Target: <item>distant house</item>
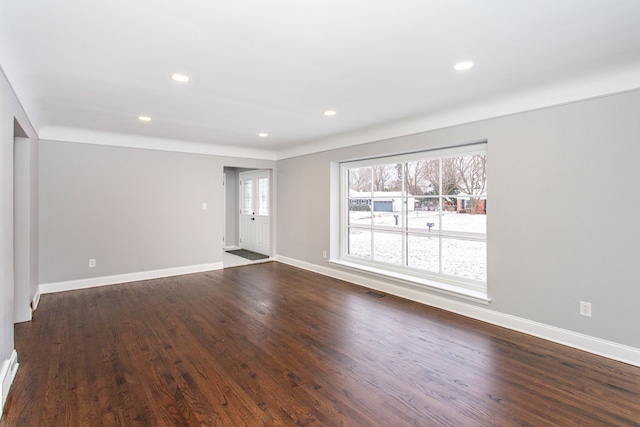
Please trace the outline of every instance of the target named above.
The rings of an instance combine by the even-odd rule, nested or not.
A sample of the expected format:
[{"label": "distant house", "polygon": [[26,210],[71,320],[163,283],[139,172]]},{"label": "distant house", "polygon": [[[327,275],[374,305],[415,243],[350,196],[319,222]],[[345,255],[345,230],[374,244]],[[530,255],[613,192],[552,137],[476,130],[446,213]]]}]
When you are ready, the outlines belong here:
[{"label": "distant house", "polygon": [[[401,211],[403,199],[402,192],[398,191],[392,192],[385,191],[371,192],[361,192],[353,190],[349,190],[350,204],[352,206],[357,206],[368,205],[370,209],[376,212],[396,212]],[[415,208],[415,198],[410,195],[407,198],[408,211],[413,211]]]},{"label": "distant house", "polygon": [[[349,193],[351,206],[369,206],[364,210],[372,210],[375,212],[397,212],[401,210],[401,204],[403,199],[402,192],[398,191],[394,192],[383,191],[375,192],[362,192],[351,190]],[[454,197],[445,197],[443,201],[443,211],[462,213],[486,214],[486,193],[472,196],[476,201],[475,211],[473,213],[472,198],[468,193],[460,193]],[[410,195],[407,199],[407,211],[421,210],[425,210],[424,203],[420,203],[421,198],[416,199],[415,197]]]},{"label": "distant house", "polygon": [[476,200],[475,207],[475,212],[472,206],[472,198],[469,194],[465,193],[461,193],[456,196],[457,205],[456,206],[456,212],[461,213],[486,214],[486,193],[472,196]]}]

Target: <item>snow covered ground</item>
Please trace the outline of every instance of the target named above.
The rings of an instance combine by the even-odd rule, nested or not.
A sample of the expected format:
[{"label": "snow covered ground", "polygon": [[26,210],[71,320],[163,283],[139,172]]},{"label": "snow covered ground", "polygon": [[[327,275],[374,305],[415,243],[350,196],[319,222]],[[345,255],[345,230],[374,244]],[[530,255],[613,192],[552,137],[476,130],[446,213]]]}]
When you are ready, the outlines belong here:
[{"label": "snow covered ground", "polygon": [[[471,232],[486,234],[486,215],[474,215],[451,212],[443,212],[441,217],[439,211],[414,211],[408,213],[406,217],[408,222],[409,228],[427,229],[427,223],[433,223],[431,230],[439,230],[442,222],[442,229],[448,231]],[[401,214],[389,212],[374,212],[374,225],[396,226],[396,214],[399,226],[403,224],[404,219]],[[350,223],[366,225],[370,224],[371,218],[371,212],[361,211],[350,212]]]},{"label": "snow covered ground", "polygon": [[[486,282],[486,242],[453,238],[439,237],[439,230],[466,233],[479,233],[486,234],[486,215],[474,215],[445,212],[441,215],[437,212],[424,212],[415,211],[408,214],[407,219],[410,231],[418,231],[423,234],[409,234],[406,244],[407,266]],[[403,251],[402,233],[375,231],[373,235],[373,259],[393,264],[403,265],[402,256]],[[367,230],[351,229],[350,241],[350,254],[367,258],[371,258],[372,244],[372,232]],[[386,212],[375,212],[373,220],[375,225],[382,226],[390,231],[395,230],[401,231],[404,217],[396,213]],[[350,223],[354,225],[369,225],[371,221],[371,212],[350,212]],[[440,253],[442,253],[442,265],[440,266]],[[398,227],[394,215],[398,215]],[[433,225],[429,231],[428,223]]]}]

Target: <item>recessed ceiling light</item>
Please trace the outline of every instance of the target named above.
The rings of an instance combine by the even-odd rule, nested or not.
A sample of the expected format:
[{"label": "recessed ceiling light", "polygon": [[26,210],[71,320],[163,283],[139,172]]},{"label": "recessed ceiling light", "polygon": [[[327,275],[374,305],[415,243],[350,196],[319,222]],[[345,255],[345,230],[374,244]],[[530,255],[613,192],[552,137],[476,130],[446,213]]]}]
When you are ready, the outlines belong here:
[{"label": "recessed ceiling light", "polygon": [[147,122],[151,121],[151,118],[147,116],[140,116],[137,118],[141,121],[143,121]]},{"label": "recessed ceiling light", "polygon": [[259,133],[258,135],[259,137],[264,138],[268,137],[268,133]]},{"label": "recessed ceiling light", "polygon": [[337,114],[336,111],[332,110],[326,110],[324,113],[325,116],[335,116]]},{"label": "recessed ceiling light", "polygon": [[464,61],[457,63],[454,65],[454,69],[458,71],[462,71],[471,69],[474,65],[475,64],[471,61]]},{"label": "recessed ceiling light", "polygon": [[180,74],[172,74],[171,77],[171,79],[177,82],[182,82],[182,83],[191,81],[190,80],[190,77],[186,75]]}]

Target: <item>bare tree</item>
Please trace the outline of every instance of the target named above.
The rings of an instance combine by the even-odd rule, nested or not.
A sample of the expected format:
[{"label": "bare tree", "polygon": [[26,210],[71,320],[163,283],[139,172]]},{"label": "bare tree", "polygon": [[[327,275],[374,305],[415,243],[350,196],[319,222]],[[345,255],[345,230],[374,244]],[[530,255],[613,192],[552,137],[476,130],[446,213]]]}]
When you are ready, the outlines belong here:
[{"label": "bare tree", "polygon": [[414,161],[405,163],[404,172],[405,191],[412,195],[423,195],[428,189],[424,187],[428,187],[430,182],[434,182],[427,179],[425,184],[425,171],[428,167],[429,161]]},{"label": "bare tree", "polygon": [[441,160],[442,166],[442,194],[447,195],[456,195],[461,191],[458,182],[456,163],[456,158],[446,158]]},{"label": "bare tree", "polygon": [[484,196],[486,189],[486,155],[475,155],[471,156],[457,157],[446,160],[451,160],[451,165],[456,177],[456,183],[459,189],[469,195],[471,208],[471,213],[476,213],[478,202]]},{"label": "bare tree", "polygon": [[352,190],[364,192],[371,191],[371,168],[367,167],[362,167],[364,168],[349,169],[349,188]]},{"label": "bare tree", "polygon": [[421,177],[424,187],[429,187],[431,190],[426,190],[425,194],[440,194],[439,184],[442,179],[442,195],[454,195],[459,192],[457,184],[456,174],[452,158],[444,158],[446,159],[426,161],[422,164],[421,171]]},{"label": "bare tree", "polygon": [[377,166],[372,166],[373,191],[388,191],[392,185],[393,173],[394,168],[395,170],[395,165],[379,165]]},{"label": "bare tree", "polygon": [[404,163],[399,163],[395,165],[395,168],[396,178],[394,181],[392,185],[392,190],[395,191],[402,191],[403,187],[402,184],[404,172],[403,171],[404,167]]}]

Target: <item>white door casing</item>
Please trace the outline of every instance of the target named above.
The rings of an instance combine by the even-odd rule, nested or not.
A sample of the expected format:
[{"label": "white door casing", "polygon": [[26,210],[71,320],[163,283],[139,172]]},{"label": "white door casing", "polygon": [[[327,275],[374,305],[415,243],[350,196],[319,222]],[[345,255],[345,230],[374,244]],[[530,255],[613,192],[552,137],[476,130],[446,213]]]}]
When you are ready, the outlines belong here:
[{"label": "white door casing", "polygon": [[256,171],[244,172],[240,173],[240,247],[245,249],[264,254],[270,255],[270,221],[271,203],[270,170],[258,170]]}]

